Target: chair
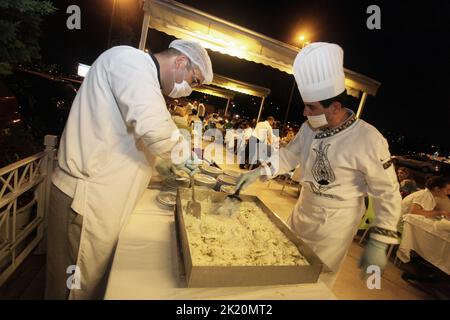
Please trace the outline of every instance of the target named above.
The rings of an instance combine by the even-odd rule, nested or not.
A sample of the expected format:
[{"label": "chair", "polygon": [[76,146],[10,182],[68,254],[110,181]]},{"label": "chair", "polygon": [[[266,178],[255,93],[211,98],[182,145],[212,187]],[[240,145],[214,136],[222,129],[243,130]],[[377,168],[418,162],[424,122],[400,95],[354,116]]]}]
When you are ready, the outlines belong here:
[{"label": "chair", "polygon": [[[361,238],[357,243],[361,245],[367,235],[370,228],[370,227],[375,219],[375,213],[373,207],[373,201],[371,197],[368,197],[369,201],[367,210],[363,217],[359,226],[358,230],[366,229],[365,230]],[[388,247],[387,255],[387,259],[389,260],[391,255],[394,250],[398,245],[396,244],[390,244]],[[397,255],[394,260],[394,265],[398,264],[397,263]]]},{"label": "chair", "polygon": [[358,230],[365,230],[361,238],[358,243],[358,244],[362,244],[362,243],[364,239],[367,235],[371,225],[375,219],[375,213],[373,207],[373,201],[371,197],[368,197],[368,206],[366,211],[364,215],[361,220],[361,222],[358,228]]}]

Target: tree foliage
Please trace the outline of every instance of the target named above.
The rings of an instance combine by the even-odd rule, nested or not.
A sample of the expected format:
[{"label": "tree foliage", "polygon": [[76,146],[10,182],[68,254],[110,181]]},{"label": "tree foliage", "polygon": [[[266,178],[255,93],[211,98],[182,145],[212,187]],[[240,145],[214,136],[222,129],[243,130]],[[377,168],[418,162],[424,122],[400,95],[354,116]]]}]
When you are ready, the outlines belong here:
[{"label": "tree foliage", "polygon": [[56,9],[50,1],[42,0],[0,0],[0,77],[9,74],[14,66],[21,63],[27,64],[36,61],[40,59],[40,53],[39,38],[41,33],[40,28],[43,16],[53,13]]}]

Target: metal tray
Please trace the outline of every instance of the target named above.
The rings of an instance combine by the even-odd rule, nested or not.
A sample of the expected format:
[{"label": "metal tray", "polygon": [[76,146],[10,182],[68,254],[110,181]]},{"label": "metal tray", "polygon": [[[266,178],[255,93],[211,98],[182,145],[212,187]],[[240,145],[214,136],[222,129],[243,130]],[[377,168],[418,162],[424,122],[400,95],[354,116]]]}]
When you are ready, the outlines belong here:
[{"label": "metal tray", "polygon": [[[242,200],[256,203],[271,220],[296,246],[301,254],[305,257],[309,264],[305,266],[198,266],[192,265],[192,259],[184,219],[185,214],[183,207],[191,198],[191,189],[179,188],[177,194],[177,199],[175,211],[175,219],[177,234],[181,243],[182,253],[188,287],[219,287],[242,286],[276,285],[289,284],[314,283],[318,281],[319,275],[323,272],[329,272],[329,269],[320,259],[287,225],[263,203],[258,197],[249,195],[241,195]],[[208,198],[215,202],[223,202],[228,194],[211,190],[196,190],[196,200],[202,201]]]}]

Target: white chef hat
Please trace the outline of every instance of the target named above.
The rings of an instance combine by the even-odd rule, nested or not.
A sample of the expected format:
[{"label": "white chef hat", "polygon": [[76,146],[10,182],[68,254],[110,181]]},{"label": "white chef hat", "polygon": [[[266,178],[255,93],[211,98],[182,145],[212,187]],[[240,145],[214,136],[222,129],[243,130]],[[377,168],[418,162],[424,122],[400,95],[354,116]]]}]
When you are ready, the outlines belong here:
[{"label": "white chef hat", "polygon": [[308,45],[299,52],[293,64],[293,71],[303,102],[316,102],[332,98],[342,93],[345,89],[345,77],[343,65],[343,51],[341,47],[335,44],[322,42],[316,42]]},{"label": "white chef hat", "polygon": [[204,47],[198,43],[193,41],[177,39],[170,43],[169,48],[173,48],[179,51],[188,57],[195,66],[198,67],[204,78],[203,84],[207,84],[212,82],[213,77],[213,73],[212,64],[208,54]]}]

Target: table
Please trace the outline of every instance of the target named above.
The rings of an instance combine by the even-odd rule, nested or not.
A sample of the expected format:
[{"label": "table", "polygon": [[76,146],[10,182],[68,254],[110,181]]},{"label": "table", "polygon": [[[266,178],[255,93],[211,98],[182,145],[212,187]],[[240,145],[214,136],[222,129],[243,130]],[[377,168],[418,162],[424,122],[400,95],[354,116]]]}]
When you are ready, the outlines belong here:
[{"label": "table", "polygon": [[403,262],[406,263],[410,261],[410,251],[413,250],[423,258],[446,273],[450,275],[450,233],[443,231],[436,230],[436,220],[419,215],[407,214],[404,218],[404,227],[402,235],[402,239],[397,254],[398,258]]},{"label": "table", "polygon": [[147,189],[120,235],[108,281],[105,299],[210,299],[233,300],[246,299],[250,300],[293,299],[337,299],[325,284],[321,282],[312,284],[222,288],[187,288],[182,274],[183,270],[177,250],[174,217],[173,211],[165,209],[157,203],[156,197],[160,190]]}]

